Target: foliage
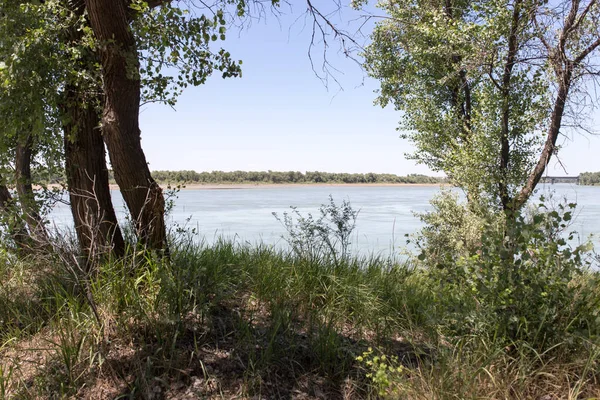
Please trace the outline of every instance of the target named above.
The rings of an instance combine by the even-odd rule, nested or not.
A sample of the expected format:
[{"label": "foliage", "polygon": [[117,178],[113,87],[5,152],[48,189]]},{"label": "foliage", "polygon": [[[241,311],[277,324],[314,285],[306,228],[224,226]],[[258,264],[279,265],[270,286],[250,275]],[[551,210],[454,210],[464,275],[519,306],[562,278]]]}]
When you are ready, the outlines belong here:
[{"label": "foliage", "polygon": [[297,171],[280,172],[276,171],[235,171],[231,172],[215,171],[209,172],[183,171],[153,171],[152,175],[157,182],[168,183],[200,183],[204,184],[235,183],[270,183],[274,184],[285,183],[428,183],[426,184],[446,182],[444,178],[432,177],[416,174],[411,174],[407,176],[398,176],[393,174],[359,173],[352,174],[348,173],[333,173],[314,171],[308,171],[304,173]]},{"label": "foliage", "polygon": [[373,349],[369,346],[368,350],[356,358],[357,361],[364,364],[368,372],[365,376],[370,379],[377,390],[378,395],[384,397],[396,396],[400,394],[395,386],[400,382],[405,371],[404,367],[398,362],[398,357],[394,356],[388,357],[384,354],[380,355],[374,355]]},{"label": "foliage", "polygon": [[207,78],[216,70],[221,72],[223,78],[241,76],[241,61],[233,61],[230,54],[222,48],[217,51],[212,50],[211,43],[225,40],[227,24],[223,9],[219,8],[212,14],[206,11],[197,17],[196,10],[189,10],[169,2],[164,3],[161,7],[151,8],[144,2],[135,2],[131,5],[139,14],[135,20],[133,28],[136,35],[137,49],[142,63],[140,73],[144,89],[142,95],[142,102],[162,102],[174,106],[177,98],[188,85],[197,86],[206,82]]},{"label": "foliage", "polygon": [[508,344],[523,341],[539,352],[543,352],[564,341],[571,343],[591,334],[596,335],[600,326],[597,311],[599,304],[586,297],[594,291],[588,279],[582,279],[593,261],[590,252],[591,246],[587,243],[573,247],[574,234],[566,232],[573,214],[574,204],[559,205],[558,210],[549,210],[542,202],[532,217],[520,216],[514,221],[510,220],[502,227],[484,226],[479,238],[480,243],[476,251],[445,249],[449,253],[456,251],[454,258],[439,261],[438,265],[430,269],[430,274],[438,283],[439,300],[444,306],[444,326],[454,333],[480,335],[503,340]]},{"label": "foliage", "polygon": [[305,217],[295,207],[291,207],[292,213],[284,212],[282,218],[274,211],[275,218],[285,227],[287,234],[284,238],[298,257],[310,260],[325,258],[331,258],[334,262],[347,261],[350,255],[351,236],[354,229],[359,211],[354,210],[349,202],[344,199],[339,207],[330,195],[328,204],[321,205],[319,209],[320,216],[315,219],[310,213]]},{"label": "foliage", "polygon": [[0,102],[0,146],[1,152],[0,167],[5,176],[10,174],[10,166],[14,159],[16,143],[29,133],[34,136],[35,169],[40,173],[53,173],[60,171],[62,156],[62,141],[60,136],[61,122],[58,109],[60,86],[65,81],[79,50],[55,39],[60,36],[67,25],[79,23],[55,1],[23,3],[4,1],[0,5],[2,12],[0,28]]},{"label": "foliage", "polygon": [[585,172],[580,174],[579,179],[579,184],[582,185],[599,185],[600,183],[600,172]]},{"label": "foliage", "polygon": [[457,262],[460,258],[474,254],[481,248],[483,234],[491,232],[499,232],[502,228],[502,218],[499,214],[490,213],[488,208],[474,203],[461,203],[457,193],[444,190],[430,201],[434,210],[418,215],[425,225],[418,235],[416,242],[417,247],[420,252],[419,259],[431,268]]},{"label": "foliage", "polygon": [[[377,3],[387,16],[377,23],[364,54],[367,73],[381,82],[377,103],[384,106],[390,103],[403,113],[400,127],[403,137],[412,141],[416,148],[412,158],[436,171],[443,171],[455,185],[465,189],[470,200],[480,198],[497,208],[521,207],[530,195],[551,155],[557,151],[556,140],[563,116],[567,118],[562,101],[567,101],[566,107],[581,99],[579,90],[586,91],[586,77],[592,76],[595,69],[593,53],[600,44],[596,21],[600,16],[600,9],[594,1],[586,2],[589,6],[573,1],[561,1],[559,5],[536,1],[419,1],[397,2],[384,0]],[[574,125],[582,123],[579,114]],[[563,91],[559,96],[555,84]],[[571,16],[578,20],[569,22]]]}]

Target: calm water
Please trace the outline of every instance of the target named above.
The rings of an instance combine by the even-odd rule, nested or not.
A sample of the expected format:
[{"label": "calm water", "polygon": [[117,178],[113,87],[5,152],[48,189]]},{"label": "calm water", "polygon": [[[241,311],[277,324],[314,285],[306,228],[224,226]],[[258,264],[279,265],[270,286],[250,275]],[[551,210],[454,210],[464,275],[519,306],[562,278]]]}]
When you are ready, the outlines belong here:
[{"label": "calm water", "polygon": [[[291,206],[296,206],[300,212],[317,214],[320,205],[327,202],[330,194],[338,204],[344,199],[349,200],[354,208],[360,210],[355,233],[352,241],[356,251],[382,253],[397,252],[405,242],[405,234],[415,233],[422,225],[414,214],[430,210],[429,200],[439,191],[439,187],[429,186],[375,187],[343,187],[306,186],[300,187],[201,190],[184,190],[179,193],[168,221],[189,228],[195,228],[206,241],[211,242],[220,236],[236,237],[241,241],[255,243],[261,241],[272,244],[283,244],[281,237],[284,233],[284,227],[273,217],[272,212],[282,213],[289,210]],[[572,227],[584,237],[591,234],[600,235],[600,187],[579,186],[567,184],[544,185],[537,193],[552,196],[555,202],[564,198],[578,203],[577,214]],[[72,224],[69,210],[63,205],[56,205],[51,217],[59,228]],[[121,219],[126,215],[119,191],[113,191],[113,200]],[[599,243],[596,237],[593,242]]]}]

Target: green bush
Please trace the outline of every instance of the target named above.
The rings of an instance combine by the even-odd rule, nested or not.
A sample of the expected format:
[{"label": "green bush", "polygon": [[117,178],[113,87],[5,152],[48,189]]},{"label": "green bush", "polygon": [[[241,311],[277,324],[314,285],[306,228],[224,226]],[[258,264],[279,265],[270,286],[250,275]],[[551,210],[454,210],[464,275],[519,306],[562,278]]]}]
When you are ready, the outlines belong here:
[{"label": "green bush", "polygon": [[328,204],[322,204],[319,209],[319,216],[315,218],[312,214],[302,215],[293,205],[290,213],[284,212],[282,217],[273,211],[274,217],[283,225],[286,230],[287,235],[283,237],[288,243],[294,254],[302,259],[317,260],[324,258],[332,260],[336,264],[341,261],[348,261],[350,255],[351,237],[356,225],[356,221],[359,211],[353,209],[349,201],[343,200],[340,206],[336,204],[330,194]]},{"label": "green bush", "polygon": [[[440,309],[439,321],[446,334],[457,336],[468,334],[484,335],[495,340],[501,339],[507,343],[525,342],[537,351],[544,351],[560,343],[575,342],[582,337],[589,337],[598,333],[597,311],[600,299],[595,290],[596,274],[587,274],[592,262],[590,243],[573,246],[574,234],[567,232],[576,204],[559,205],[557,210],[549,210],[541,203],[532,217],[520,215],[515,218],[505,218],[502,224],[483,224],[477,219],[456,215],[460,210],[446,197],[438,206],[437,220],[442,221],[434,229],[455,227],[457,232],[448,234],[445,242],[428,238],[421,257],[425,259]],[[472,224],[480,226],[481,231],[471,237],[471,243],[461,246],[460,234],[468,237],[471,232]],[[426,260],[432,254],[436,263]]]},{"label": "green bush", "polygon": [[373,386],[376,390],[379,397],[397,397],[401,395],[401,385],[403,378],[406,373],[405,367],[401,364],[396,356],[387,356],[384,354],[375,354],[373,348],[369,347],[367,351],[360,356],[356,357],[356,361],[363,365],[366,371],[365,376],[371,381]]},{"label": "green bush", "polygon": [[443,189],[440,194],[436,195],[431,201],[433,211],[418,215],[425,226],[419,234],[416,244],[420,252],[419,259],[429,267],[455,263],[461,258],[476,253],[481,246],[482,235],[484,230],[496,232],[501,230],[501,218],[496,214],[490,213],[488,208],[474,202],[470,204],[460,203],[458,194]]}]

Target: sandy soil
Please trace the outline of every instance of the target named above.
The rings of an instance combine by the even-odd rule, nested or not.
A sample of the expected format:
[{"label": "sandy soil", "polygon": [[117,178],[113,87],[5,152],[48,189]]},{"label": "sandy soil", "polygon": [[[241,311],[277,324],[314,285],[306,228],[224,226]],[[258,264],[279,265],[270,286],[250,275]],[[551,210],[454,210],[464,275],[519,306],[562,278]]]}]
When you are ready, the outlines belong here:
[{"label": "sandy soil", "polygon": [[[343,183],[335,183],[331,184],[327,183],[295,184],[245,184],[187,184],[181,187],[182,190],[221,190],[244,189],[259,189],[282,188],[307,187],[388,187],[419,186],[430,187],[443,186],[448,185],[439,183],[429,184],[425,183],[421,184],[406,184],[384,183],[376,183],[372,184],[366,183],[351,183],[347,184]],[[118,189],[117,185],[111,185],[111,189]],[[168,185],[160,185],[163,189],[168,187]],[[170,187],[174,187],[177,185],[173,185]]]},{"label": "sandy soil", "polygon": [[[258,189],[281,188],[308,187],[392,187],[415,186],[430,187],[447,186],[447,183],[422,183],[412,184],[390,183],[312,183],[308,184],[304,183],[292,184],[250,184],[246,183],[234,184],[203,184],[194,183],[180,186],[182,190],[223,190],[246,189]],[[176,184],[169,185],[165,184],[161,184],[161,188],[165,189],[172,188],[177,188]],[[47,188],[56,188],[63,189],[64,187],[57,184],[49,184]],[[110,184],[110,190],[119,190],[118,184]],[[40,186],[35,185],[33,189],[40,190]]]}]

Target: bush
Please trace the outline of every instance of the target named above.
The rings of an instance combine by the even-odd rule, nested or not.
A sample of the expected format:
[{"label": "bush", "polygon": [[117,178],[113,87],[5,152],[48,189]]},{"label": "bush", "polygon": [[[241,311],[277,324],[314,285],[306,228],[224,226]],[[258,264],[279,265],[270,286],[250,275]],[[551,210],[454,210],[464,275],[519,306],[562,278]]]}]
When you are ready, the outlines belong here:
[{"label": "bush", "polygon": [[496,214],[490,213],[488,208],[480,205],[460,203],[458,195],[453,192],[444,190],[430,201],[434,211],[418,215],[425,226],[419,234],[416,244],[420,252],[419,259],[429,267],[455,263],[461,258],[476,253],[481,246],[482,235],[484,230],[498,232],[502,229],[501,224],[501,218]]},{"label": "bush", "polygon": [[[574,233],[566,233],[576,204],[559,205],[557,210],[550,210],[542,203],[531,217],[520,215],[513,219],[506,218],[502,224],[484,224],[479,220],[465,216],[457,216],[459,206],[446,199],[438,205],[437,221],[441,221],[429,233],[421,258],[425,259],[437,299],[441,307],[440,322],[446,334],[457,336],[468,334],[484,335],[490,338],[503,340],[508,344],[523,341],[540,353],[564,341],[575,343],[578,337],[587,337],[598,333],[597,311],[600,301],[595,289],[596,274],[586,274],[592,262],[589,242],[573,247]],[[457,232],[446,241],[433,240],[442,229],[450,229],[453,225]],[[468,239],[473,225],[481,226],[481,232]],[[432,255],[435,262],[426,259]]]},{"label": "bush", "polygon": [[351,244],[350,239],[355,227],[359,211],[353,209],[350,203],[344,199],[339,207],[330,195],[328,204],[322,204],[319,209],[319,217],[315,218],[310,213],[305,217],[293,205],[291,213],[284,212],[282,217],[273,211],[275,217],[286,228],[287,236],[283,237],[288,243],[293,251],[298,257],[311,260],[324,258],[332,260],[336,263],[348,260]]},{"label": "bush", "polygon": [[406,373],[405,368],[401,364],[396,356],[387,356],[384,354],[374,354],[373,348],[369,347],[367,351],[360,356],[356,357],[356,361],[363,365],[366,370],[365,377],[371,380],[373,386],[376,390],[379,397],[400,397],[403,377]]}]

